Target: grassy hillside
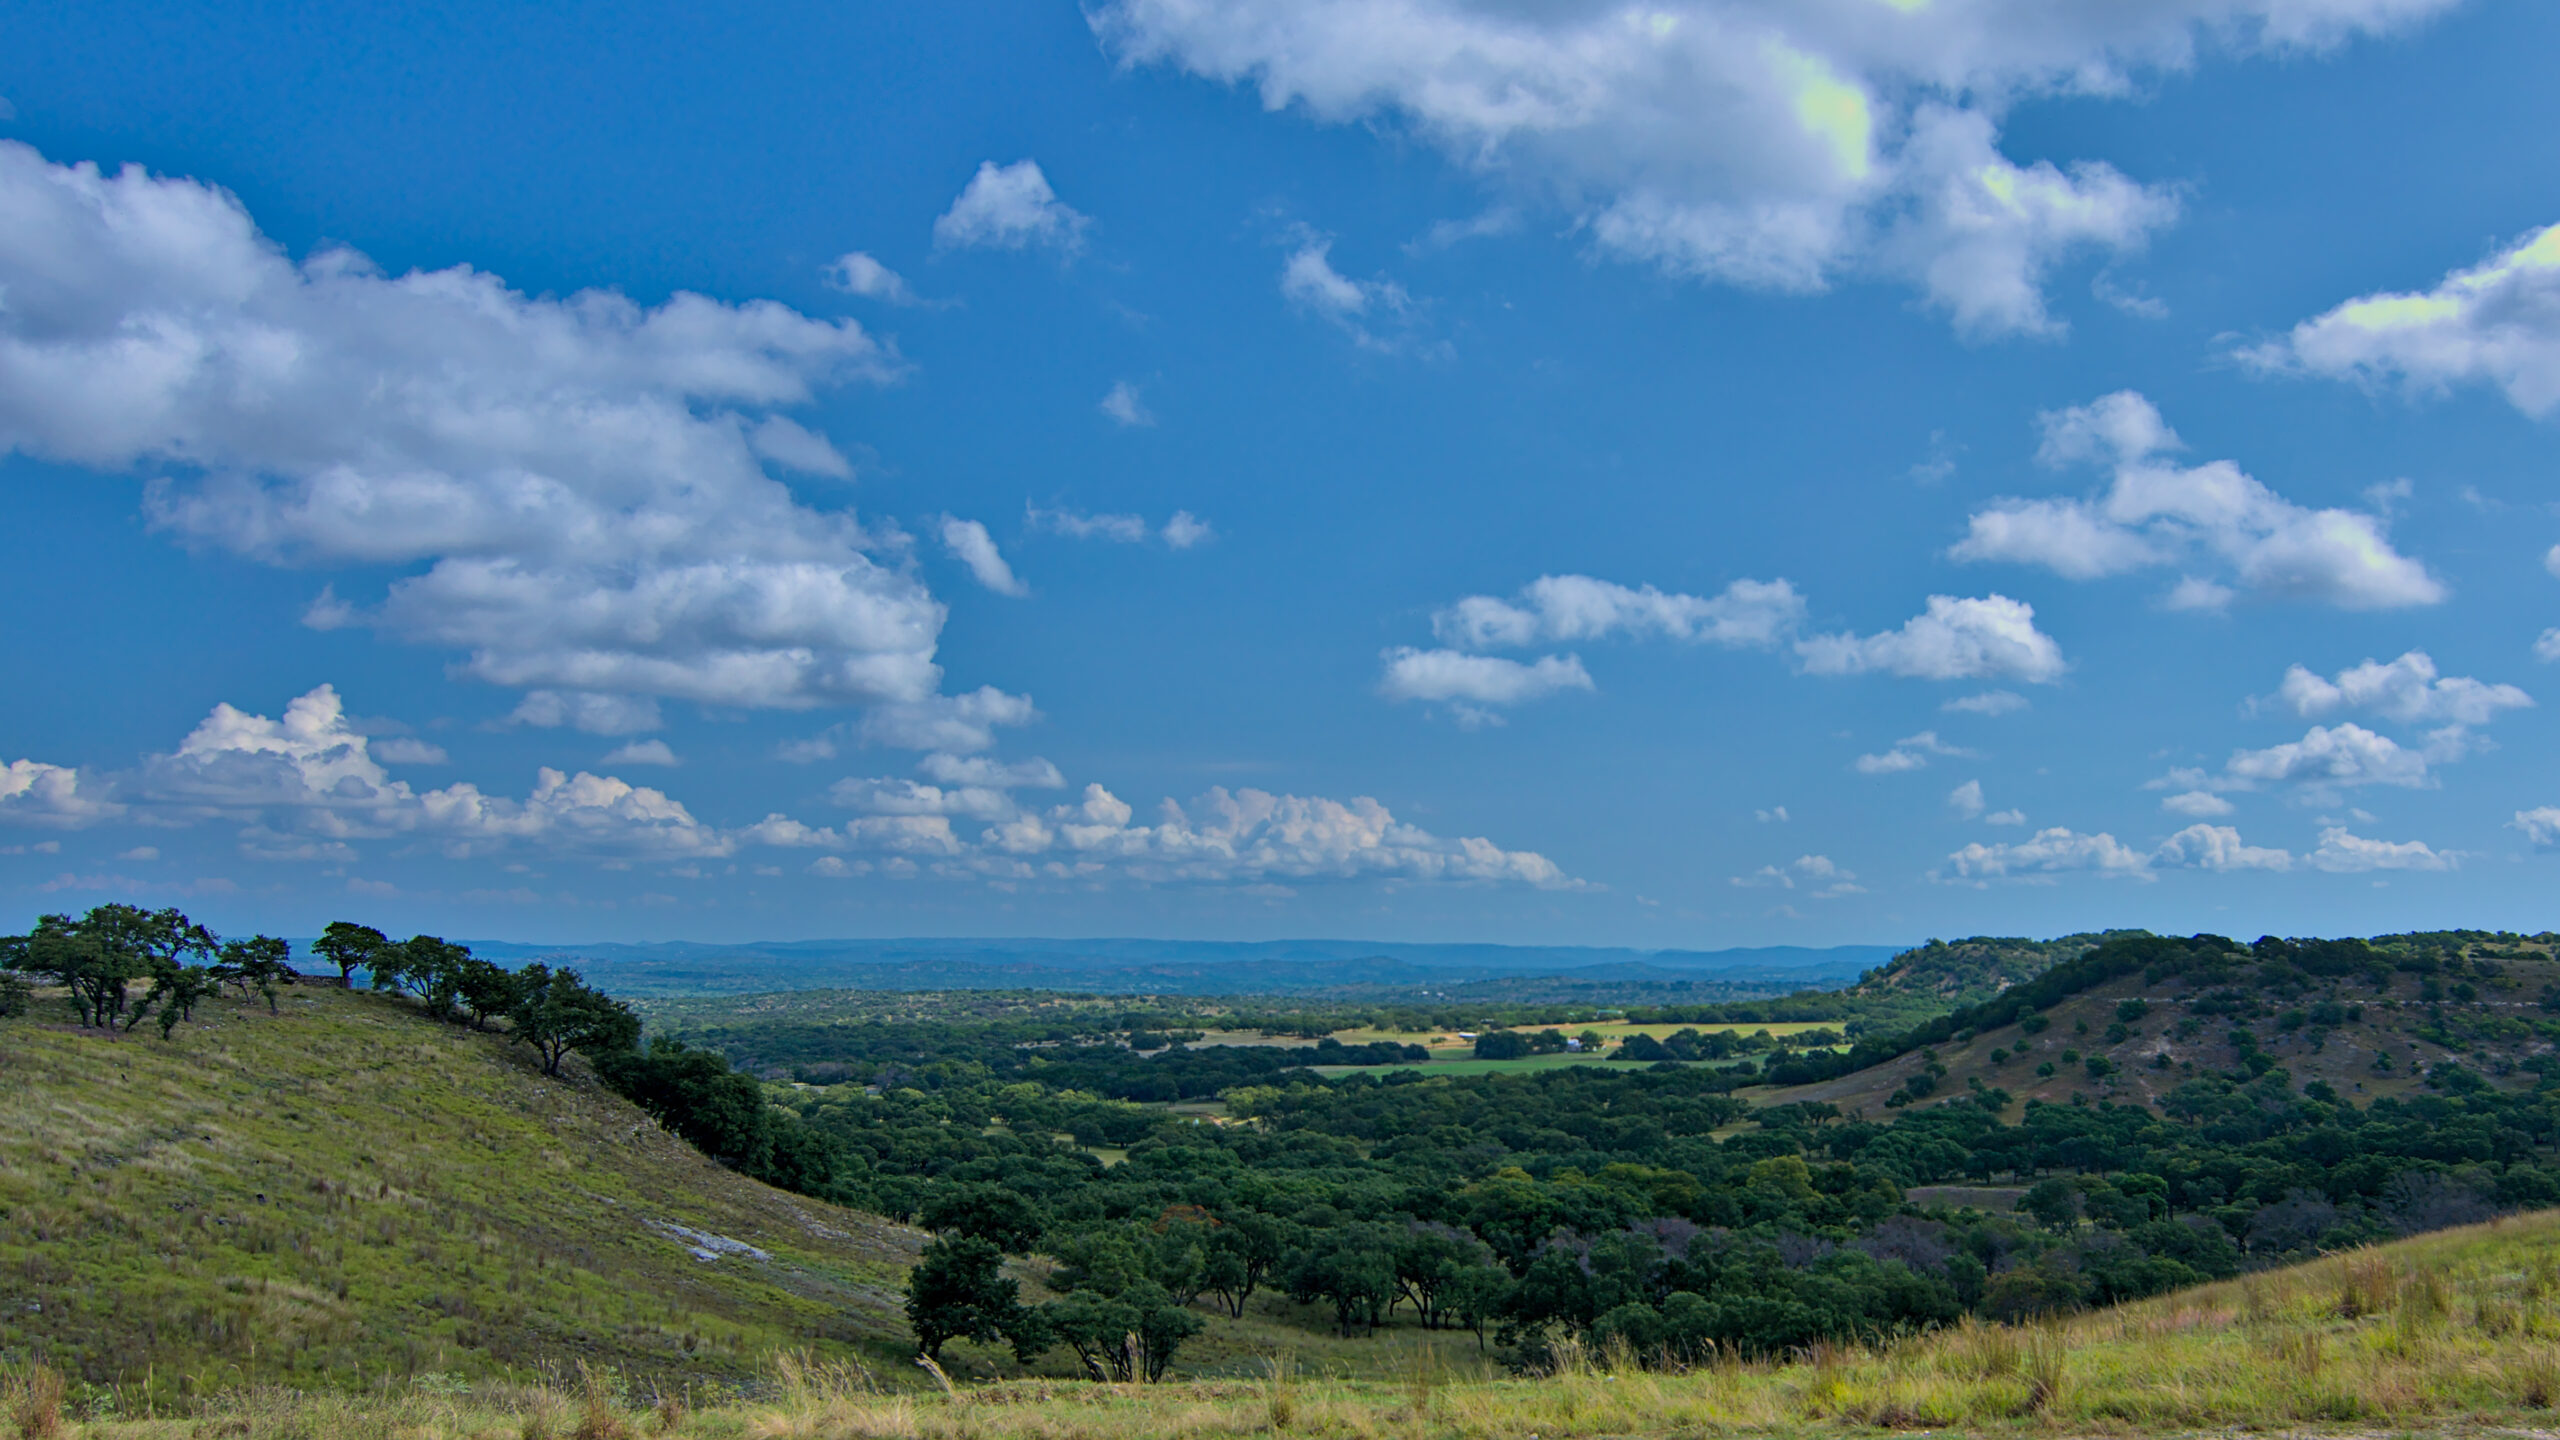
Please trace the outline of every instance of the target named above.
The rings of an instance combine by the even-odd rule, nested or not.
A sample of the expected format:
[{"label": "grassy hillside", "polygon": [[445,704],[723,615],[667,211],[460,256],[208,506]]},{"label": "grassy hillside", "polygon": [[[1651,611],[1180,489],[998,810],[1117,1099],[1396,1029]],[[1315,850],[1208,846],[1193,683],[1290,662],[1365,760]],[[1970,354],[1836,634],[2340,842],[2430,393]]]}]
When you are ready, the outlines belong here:
[{"label": "grassy hillside", "polygon": [[2560,964],[2549,941],[2481,938],[2399,947],[2384,956],[2386,968],[2322,978],[2285,965],[2238,964],[2227,974],[2126,975],[2068,997],[2017,1023],[1985,1029],[1816,1085],[1741,1092],[1759,1105],[1819,1100],[1881,1120],[1891,1099],[1919,1076],[1934,1076],[1931,1099],[1966,1095],[1978,1084],[2027,1099],[2156,1103],[2197,1074],[2245,1071],[2259,1055],[2290,1072],[2296,1089],[2322,1081],[2356,1105],[2420,1089],[2447,1064],[2503,1089],[2531,1088],[2560,1040],[2560,981]]},{"label": "grassy hillside", "polygon": [[[1710,1360],[1678,1373],[1638,1370],[1621,1357],[1565,1354],[1562,1373],[1527,1381],[1491,1377],[1462,1344],[1416,1353],[1400,1379],[1365,1383],[1310,1376],[1275,1355],[1262,1378],[1118,1387],[1033,1379],[922,1396],[885,1393],[865,1370],[781,1362],[757,1399],[649,1414],[608,1376],[582,1390],[395,1386],[358,1400],[235,1394],[216,1405],[217,1434],[245,1437],[396,1435],[421,1440],[475,1436],[916,1437],[920,1440],[1215,1440],[1256,1433],[1348,1440],[1515,1440],[1522,1435],[1775,1435],[1945,1428],[2020,1435],[2301,1428],[2476,1433],[2480,1428],[2547,1430],[2560,1388],[2560,1215],[2547,1213],[2454,1230],[2026,1329],[1967,1325],[1875,1348],[1824,1349],[1783,1365]],[[199,1419],[64,1426],[76,1440],[173,1440],[208,1433]],[[21,1370],[0,1402],[24,1406],[28,1379]]]},{"label": "grassy hillside", "polygon": [[432,1373],[467,1378],[562,1369],[582,1360],[632,1374],[747,1375],[784,1345],[845,1357],[904,1335],[896,1290],[921,1238],[882,1221],[776,1191],[719,1168],[586,1078],[545,1079],[528,1049],[421,1017],[387,997],[302,987],[284,992],[281,1009],[212,1001],[170,1039],[75,1030],[55,1003],[0,1025],[0,1360],[45,1359],[82,1382],[116,1382],[129,1405],[257,1383],[333,1388]]}]

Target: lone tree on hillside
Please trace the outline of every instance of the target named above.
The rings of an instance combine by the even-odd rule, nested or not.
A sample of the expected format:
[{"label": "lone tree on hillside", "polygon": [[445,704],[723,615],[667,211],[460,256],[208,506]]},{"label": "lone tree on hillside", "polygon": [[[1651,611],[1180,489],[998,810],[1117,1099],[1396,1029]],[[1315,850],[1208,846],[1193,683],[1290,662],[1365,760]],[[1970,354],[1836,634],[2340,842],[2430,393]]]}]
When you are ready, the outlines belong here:
[{"label": "lone tree on hillside", "polygon": [[191,1020],[195,1004],[218,995],[223,977],[218,967],[185,966],[166,969],[156,976],[151,990],[134,1012],[136,1023],[156,1004],[159,1009],[159,1029],[164,1041],[172,1038],[175,1027],[182,1021]]},{"label": "lone tree on hillside", "polygon": [[353,972],[359,968],[371,969],[380,955],[391,943],[383,932],[372,927],[345,921],[334,921],[329,924],[312,947],[315,953],[339,967],[341,985],[351,988]]},{"label": "lone tree on hillside", "polygon": [[514,974],[515,1001],[508,1012],[514,1038],[535,1047],[544,1059],[543,1073],[557,1077],[563,1057],[572,1050],[630,1050],[639,1041],[641,1023],[624,1004],[586,985],[574,969],[553,970],[537,962]]},{"label": "lone tree on hillside", "polygon": [[253,991],[267,1000],[271,1014],[277,1011],[276,987],[293,983],[300,978],[290,963],[291,948],[287,940],[261,935],[222,942],[210,978],[237,986],[244,997]]},{"label": "lone tree on hillside", "polygon": [[938,1361],[942,1345],[956,1338],[988,1343],[1023,1329],[1025,1312],[1018,1300],[1018,1282],[1001,1274],[1002,1255],[993,1242],[968,1233],[928,1242],[909,1278],[905,1310],[922,1354]]},{"label": "lone tree on hillside", "polygon": [[456,966],[456,997],[474,1029],[486,1029],[489,1019],[512,1011],[521,995],[522,983],[519,975],[484,959],[467,955]]},{"label": "lone tree on hillside", "polygon": [[472,959],[469,948],[432,936],[420,935],[384,948],[372,966],[375,988],[413,993],[430,1015],[442,1020],[451,1017],[461,997],[466,968]]}]

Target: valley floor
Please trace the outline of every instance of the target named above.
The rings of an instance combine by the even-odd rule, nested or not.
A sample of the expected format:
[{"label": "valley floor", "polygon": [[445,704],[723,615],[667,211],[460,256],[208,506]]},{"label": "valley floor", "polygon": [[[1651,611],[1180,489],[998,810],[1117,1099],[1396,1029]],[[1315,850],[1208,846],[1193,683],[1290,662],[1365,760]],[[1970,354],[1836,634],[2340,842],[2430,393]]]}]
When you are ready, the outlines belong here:
[{"label": "valley floor", "polygon": [[1987,1434],[2186,1434],[2237,1429],[2327,1434],[2551,1433],[2560,1407],[2560,1211],[2445,1232],[2026,1328],[1966,1326],[1881,1346],[1817,1350],[1780,1365],[1712,1359],[1676,1372],[1639,1368],[1623,1356],[1566,1355],[1560,1373],[1535,1380],[1484,1379],[1462,1335],[1443,1358],[1420,1352],[1399,1381],[1344,1381],[1301,1376],[1286,1356],[1271,1356],[1261,1377],[1119,1388],[1045,1379],[897,1394],[860,1367],[778,1359],[760,1386],[690,1406],[623,1389],[597,1372],[558,1388],[501,1385],[330,1398],[271,1390],[226,1396],[184,1419],[67,1419],[48,1432],[43,1377],[16,1371],[0,1401],[25,1432],[97,1440],[397,1436],[409,1440],[583,1440],[665,1434],[716,1440],[916,1437],[920,1440],[1197,1440],[1263,1434],[1342,1440],[1549,1440],[1572,1436],[1715,1436],[1951,1430]]}]

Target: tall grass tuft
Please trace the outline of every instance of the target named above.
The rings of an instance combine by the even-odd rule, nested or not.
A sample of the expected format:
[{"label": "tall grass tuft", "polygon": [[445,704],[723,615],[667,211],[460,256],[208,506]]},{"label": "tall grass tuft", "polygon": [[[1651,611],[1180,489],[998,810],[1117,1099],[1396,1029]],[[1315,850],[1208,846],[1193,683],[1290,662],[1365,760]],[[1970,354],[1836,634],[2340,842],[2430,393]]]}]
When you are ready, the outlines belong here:
[{"label": "tall grass tuft", "polygon": [[1805,1418],[1820,1418],[1833,1414],[1845,1398],[1843,1377],[1848,1351],[1837,1342],[1822,1339],[1800,1351],[1800,1365],[1810,1373],[1798,1396],[1798,1405]]},{"label": "tall grass tuft", "polygon": [[2418,1270],[2402,1285],[2399,1309],[2421,1327],[2431,1328],[2445,1319],[2450,1312],[2450,1294],[2443,1276],[2432,1268]]},{"label": "tall grass tuft", "polygon": [[2021,1347],[2017,1331],[2005,1325],[1988,1325],[1968,1315],[1948,1335],[1941,1345],[1941,1368],[1956,1377],[1975,1380],[1992,1380],[2016,1373],[2020,1365]]},{"label": "tall grass tuft", "polygon": [[567,1407],[558,1395],[546,1385],[531,1388],[526,1397],[519,1427],[520,1440],[559,1440],[563,1420]]},{"label": "tall grass tuft", "polygon": [[2306,1328],[2279,1332],[2268,1346],[2272,1358],[2286,1370],[2305,1382],[2316,1380],[2323,1370],[2324,1358],[2323,1336],[2317,1331]]},{"label": "tall grass tuft", "polygon": [[[1427,1335],[1414,1357],[1406,1378],[1408,1405],[1415,1428],[1419,1432],[1429,1423],[1435,1394],[1440,1378],[1433,1350]],[[1624,1341],[1622,1337],[1615,1342],[1608,1357],[1614,1370],[1622,1352],[1628,1352]],[[1627,1369],[1635,1369],[1632,1353],[1626,1353]]]},{"label": "tall grass tuft", "polygon": [[570,1440],[631,1440],[632,1429],[615,1410],[616,1397],[608,1372],[595,1370],[582,1361],[578,1364],[581,1392],[580,1418],[570,1433]]},{"label": "tall grass tuft", "polygon": [[2021,1367],[2027,1382],[2025,1409],[2031,1413],[2047,1413],[2057,1408],[2064,1396],[2067,1374],[2067,1344],[2065,1336],[2057,1330],[2047,1330],[2027,1345],[2021,1358]]},{"label": "tall grass tuft", "polygon": [[62,1408],[67,1395],[65,1378],[50,1366],[38,1363],[9,1385],[6,1395],[10,1417],[23,1440],[52,1440],[63,1433]]},{"label": "tall grass tuft", "polygon": [[1287,1355],[1264,1356],[1263,1364],[1267,1374],[1262,1387],[1267,1427],[1275,1433],[1288,1431],[1296,1416],[1295,1391],[1293,1380],[1293,1363]]},{"label": "tall grass tuft", "polygon": [[2511,1374],[2518,1403],[2530,1409],[2548,1409],[2560,1402],[2560,1357],[2547,1347],[2538,1347],[2513,1368]]},{"label": "tall grass tuft", "polygon": [[2341,1287],[2335,1310],[2340,1318],[2355,1319],[2388,1312],[2398,1288],[2396,1269],[2388,1258],[2370,1253],[2348,1255],[2341,1267]]}]

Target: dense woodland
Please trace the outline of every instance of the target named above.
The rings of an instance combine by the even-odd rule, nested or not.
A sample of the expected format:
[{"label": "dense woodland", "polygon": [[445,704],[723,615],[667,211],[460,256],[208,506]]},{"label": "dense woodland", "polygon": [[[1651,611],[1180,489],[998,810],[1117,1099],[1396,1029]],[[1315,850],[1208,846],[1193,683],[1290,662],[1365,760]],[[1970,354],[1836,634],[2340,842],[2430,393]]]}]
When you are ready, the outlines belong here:
[{"label": "dense woodland", "polygon": [[[1843,1021],[1838,1031],[1789,1037],[1704,1031],[1627,1042],[1608,1060],[1516,1074],[1310,1069],[1417,1064],[1430,1053],[1395,1040],[1340,1044],[1345,1014],[1148,1004],[992,1004],[769,1023],[647,1038],[632,1012],[560,970],[503,971],[431,936],[400,943],[342,921],[316,947],[342,969],[443,1019],[514,1033],[557,1070],[568,1053],[707,1154],[775,1185],[917,1223],[936,1234],[911,1282],[909,1312],[925,1351],[960,1341],[1066,1354],[1101,1379],[1160,1374],[1207,1318],[1285,1295],[1305,1322],[1357,1337],[1393,1324],[1452,1330],[1511,1364],[1535,1368],[1563,1337],[1681,1361],[1726,1348],[1750,1355],[1944,1325],[1968,1314],[2001,1321],[2137,1297],[2329,1249],[2560,1201],[2559,989],[2525,990],[2508,962],[2547,959],[2551,938],[2459,933],[2328,942],[2116,935],[2046,950],[2042,967],[1981,1002],[1887,1031],[1850,996],[1806,1001]],[[251,983],[244,956],[171,913],[105,907],[0,945],[9,970],[64,988],[84,1025],[168,1024],[192,983]],[[2103,989],[2159,995],[2115,1002],[2109,1039],[2221,1029],[2217,1063],[2161,1062],[2156,1103],[2127,1103],[2093,1055],[2066,1100],[2018,1099],[1975,1073],[1961,1093],[1939,1093],[1940,1051],[2042,1030],[2050,1011]],[[2401,993],[2446,1058],[2360,1105],[2326,1080],[2301,1081],[2259,1035],[2350,1034]],[[1772,1087],[1836,1080],[1899,1059],[1911,1076],[1875,1107],[1772,1102]],[[1317,1045],[1197,1044],[1245,1026]],[[1362,1022],[1473,1021],[1480,1016],[1363,1013]],[[1916,951],[1882,973],[1925,975]],[[1897,1006],[1928,980],[1885,986]],[[1717,1017],[1650,1011],[1660,1024]],[[1516,1013],[1521,1026],[1579,1015]]]}]

